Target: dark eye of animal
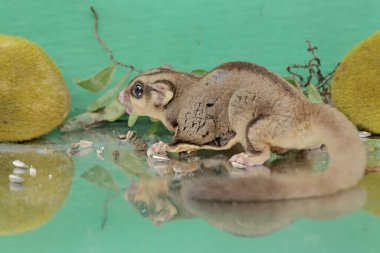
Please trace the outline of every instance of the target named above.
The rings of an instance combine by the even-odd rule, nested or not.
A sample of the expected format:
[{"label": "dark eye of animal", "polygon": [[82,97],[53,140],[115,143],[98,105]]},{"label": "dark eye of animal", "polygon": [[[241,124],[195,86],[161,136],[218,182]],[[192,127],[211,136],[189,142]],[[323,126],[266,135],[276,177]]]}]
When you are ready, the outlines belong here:
[{"label": "dark eye of animal", "polygon": [[132,92],[132,94],[135,98],[140,99],[143,95],[144,90],[141,83],[140,82],[136,82],[133,87]]},{"label": "dark eye of animal", "polygon": [[141,215],[144,217],[148,216],[149,214],[148,205],[143,201],[139,201],[137,202],[136,203],[136,207]]}]

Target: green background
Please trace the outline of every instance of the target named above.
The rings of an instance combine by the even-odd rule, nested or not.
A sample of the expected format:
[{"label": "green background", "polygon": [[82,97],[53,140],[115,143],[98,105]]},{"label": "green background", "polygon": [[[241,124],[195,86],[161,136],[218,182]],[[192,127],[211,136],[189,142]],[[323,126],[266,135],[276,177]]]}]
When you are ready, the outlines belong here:
[{"label": "green background", "polygon": [[[379,29],[380,25],[380,1],[376,0],[235,0],[224,1],[198,0],[185,1],[175,0],[113,0],[105,1],[53,0],[14,1],[0,0],[0,33],[23,36],[39,44],[55,61],[61,70],[70,89],[72,97],[72,115],[82,112],[89,103],[100,95],[80,89],[72,82],[75,77],[86,78],[110,64],[106,53],[93,36],[93,19],[88,6],[95,5],[100,17],[100,33],[119,60],[136,66],[141,69],[148,69],[164,64],[170,64],[177,69],[188,71],[199,68],[210,69],[226,61],[243,60],[258,63],[285,76],[288,64],[303,63],[310,57],[306,50],[306,40],[310,40],[319,47],[318,54],[322,60],[323,70],[330,71],[353,46]],[[79,175],[97,160],[93,158],[75,158],[76,171],[70,195],[63,207],[50,222],[37,230],[17,236],[0,236],[0,253],[11,252],[162,252],[368,252],[379,252],[379,219],[362,211],[325,223],[307,220],[302,220],[272,235],[258,238],[240,238],[220,231],[201,220],[171,222],[159,228],[154,228],[150,221],[143,219],[120,198],[111,205],[109,223],[105,230],[100,230],[99,224],[102,218],[102,205],[108,193],[80,179]],[[123,73],[119,69],[117,77]]]},{"label": "green background", "polygon": [[163,64],[170,64],[177,69],[188,71],[199,68],[210,69],[224,62],[238,60],[255,62],[283,75],[287,75],[286,68],[289,64],[303,63],[310,57],[306,50],[306,40],[310,40],[319,47],[318,54],[322,60],[323,70],[330,71],[353,46],[379,29],[380,21],[380,1],[376,0],[246,0],[225,0],[221,1],[203,0],[116,0],[102,1],[74,0],[56,1],[48,0],[20,1],[0,0],[0,33],[19,35],[34,41],[46,50],[59,66],[71,91],[72,99],[72,114],[78,114],[100,94],[88,92],[72,83],[75,77],[86,78],[110,64],[107,54],[93,36],[93,18],[88,6],[95,5],[100,17],[100,33],[119,60],[136,66],[141,69],[153,68]]}]

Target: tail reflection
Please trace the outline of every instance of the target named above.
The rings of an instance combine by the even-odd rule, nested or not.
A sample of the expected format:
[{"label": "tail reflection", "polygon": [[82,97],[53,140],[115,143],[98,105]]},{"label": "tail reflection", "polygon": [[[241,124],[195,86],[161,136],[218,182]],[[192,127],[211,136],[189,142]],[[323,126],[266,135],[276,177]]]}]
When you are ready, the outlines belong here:
[{"label": "tail reflection", "polygon": [[[333,219],[352,212],[362,207],[366,200],[366,192],[359,187],[327,197],[280,201],[238,203],[232,202],[197,201],[188,199],[181,194],[183,182],[193,182],[206,176],[220,177],[253,176],[257,171],[252,172],[246,171],[236,172],[227,161],[225,157],[219,155],[213,158],[192,158],[188,161],[181,161],[173,160],[168,163],[155,165],[150,163],[151,167],[161,176],[151,179],[142,179],[132,184],[126,192],[126,198],[141,215],[151,220],[157,225],[168,221],[200,217],[213,226],[230,233],[241,236],[262,236],[280,230],[300,218],[323,220]],[[280,162],[276,162],[269,165],[271,173],[296,173],[300,171],[320,169],[323,159],[321,161],[321,154],[306,153],[289,156]]]}]

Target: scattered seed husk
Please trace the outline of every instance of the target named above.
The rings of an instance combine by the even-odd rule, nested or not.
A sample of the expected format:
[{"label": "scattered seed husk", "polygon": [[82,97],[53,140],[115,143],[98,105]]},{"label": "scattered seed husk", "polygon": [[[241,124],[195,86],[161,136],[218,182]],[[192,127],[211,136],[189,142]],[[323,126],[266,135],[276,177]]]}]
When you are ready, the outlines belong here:
[{"label": "scattered seed husk", "polygon": [[244,169],[248,167],[246,166],[236,162],[231,162],[232,166],[236,168]]},{"label": "scattered seed husk", "polygon": [[94,142],[84,140],[80,140],[79,145],[79,147],[83,148],[87,148],[92,146]]},{"label": "scattered seed husk", "polygon": [[137,140],[132,143],[134,144],[136,149],[139,151],[147,151],[148,149],[148,145],[145,143],[146,142],[140,139],[135,139]]},{"label": "scattered seed husk", "polygon": [[75,143],[71,145],[69,149],[67,149],[66,153],[70,156],[74,155],[79,151],[80,143]]},{"label": "scattered seed husk", "polygon": [[100,160],[104,160],[103,156],[102,152],[103,154],[104,147],[102,146],[98,148],[97,149],[97,155]]},{"label": "scattered seed husk", "polygon": [[70,150],[76,150],[80,147],[80,143],[75,143],[70,146]]},{"label": "scattered seed husk", "polygon": [[368,132],[364,131],[358,131],[358,134],[360,138],[365,138],[371,136],[372,134]]},{"label": "scattered seed husk", "polygon": [[16,160],[11,163],[16,167],[21,168],[28,168],[28,165],[27,165],[23,162],[19,160]]},{"label": "scattered seed husk", "polygon": [[152,157],[153,159],[161,161],[169,161],[170,159],[167,155],[163,154],[153,154]]},{"label": "scattered seed husk", "polygon": [[33,177],[35,177],[37,173],[37,170],[33,167],[31,166],[29,170],[29,175]]},{"label": "scattered seed husk", "polygon": [[23,184],[20,183],[10,182],[9,187],[10,190],[13,191],[19,191],[24,189],[24,188]]},{"label": "scattered seed husk", "polygon": [[65,152],[70,156],[76,155],[83,156],[84,156],[89,154],[91,150],[89,149],[88,148],[92,146],[94,143],[94,142],[83,140],[81,140],[77,143],[72,144],[68,150]]},{"label": "scattered seed husk", "polygon": [[17,175],[11,174],[9,176],[9,181],[12,183],[20,183],[24,182],[24,179]]},{"label": "scattered seed husk", "polygon": [[27,172],[27,170],[23,168],[20,168],[16,167],[15,169],[14,167],[13,174],[18,175],[26,174]]},{"label": "scattered seed husk", "polygon": [[120,152],[118,150],[114,150],[112,154],[113,158],[116,160],[118,160],[120,156]]},{"label": "scattered seed husk", "polygon": [[134,131],[128,131],[126,137],[127,140],[129,141],[134,139],[137,135],[138,134]]},{"label": "scattered seed husk", "polygon": [[122,141],[126,141],[127,140],[127,136],[125,135],[118,135],[118,140]]}]

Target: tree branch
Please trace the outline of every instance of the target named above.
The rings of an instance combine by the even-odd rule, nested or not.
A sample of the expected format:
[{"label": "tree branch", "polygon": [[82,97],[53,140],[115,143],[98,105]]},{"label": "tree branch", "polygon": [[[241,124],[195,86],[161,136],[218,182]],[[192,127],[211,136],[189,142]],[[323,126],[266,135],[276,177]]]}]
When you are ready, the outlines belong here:
[{"label": "tree branch", "polygon": [[132,65],[126,64],[116,60],[112,51],[107,45],[104,41],[100,36],[98,31],[98,27],[99,19],[98,15],[94,7],[95,6],[90,6],[90,9],[94,17],[94,35],[99,42],[107,52],[109,55],[110,60],[115,64],[131,70],[134,71],[141,73],[142,73],[142,71],[137,69]]}]

